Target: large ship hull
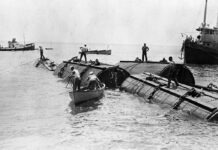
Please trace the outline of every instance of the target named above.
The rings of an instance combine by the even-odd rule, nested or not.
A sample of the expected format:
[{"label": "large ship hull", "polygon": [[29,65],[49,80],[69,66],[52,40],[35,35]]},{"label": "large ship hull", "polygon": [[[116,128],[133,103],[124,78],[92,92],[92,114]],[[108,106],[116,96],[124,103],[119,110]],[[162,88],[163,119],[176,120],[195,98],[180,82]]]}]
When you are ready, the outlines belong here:
[{"label": "large ship hull", "polygon": [[189,64],[218,64],[218,48],[213,48],[203,45],[198,44],[194,42],[185,42],[184,45],[184,63]]}]

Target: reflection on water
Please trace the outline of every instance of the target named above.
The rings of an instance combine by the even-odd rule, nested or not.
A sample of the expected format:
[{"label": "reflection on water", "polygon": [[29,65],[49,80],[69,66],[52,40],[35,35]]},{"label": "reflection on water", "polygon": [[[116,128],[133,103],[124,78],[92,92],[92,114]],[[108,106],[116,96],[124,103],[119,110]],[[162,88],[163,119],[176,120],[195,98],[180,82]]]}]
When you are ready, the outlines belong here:
[{"label": "reflection on water", "polygon": [[81,103],[77,105],[74,104],[74,101],[70,101],[69,106],[71,109],[71,114],[74,115],[75,115],[79,113],[83,113],[89,111],[91,111],[97,109],[100,104],[101,106],[101,102],[97,99],[96,100],[92,100],[85,102]]}]

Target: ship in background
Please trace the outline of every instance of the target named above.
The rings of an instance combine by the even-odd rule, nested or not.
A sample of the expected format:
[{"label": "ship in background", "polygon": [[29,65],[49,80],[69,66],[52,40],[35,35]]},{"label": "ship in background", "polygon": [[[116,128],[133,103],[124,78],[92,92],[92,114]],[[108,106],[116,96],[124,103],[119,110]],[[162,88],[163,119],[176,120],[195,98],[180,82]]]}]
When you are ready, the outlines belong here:
[{"label": "ship in background", "polygon": [[21,44],[16,41],[16,38],[13,38],[12,41],[8,41],[8,47],[4,47],[0,46],[0,51],[26,51],[35,50],[35,44],[33,43],[25,44]]},{"label": "ship in background", "polygon": [[217,22],[217,26],[212,28],[208,27],[210,26],[206,24],[207,6],[207,0],[205,2],[205,6],[203,22],[200,27],[195,30],[199,31],[199,35],[194,39],[190,36],[186,36],[186,38],[184,41],[182,46],[181,53],[182,55],[184,52],[184,63],[187,64],[218,64],[218,19]]}]

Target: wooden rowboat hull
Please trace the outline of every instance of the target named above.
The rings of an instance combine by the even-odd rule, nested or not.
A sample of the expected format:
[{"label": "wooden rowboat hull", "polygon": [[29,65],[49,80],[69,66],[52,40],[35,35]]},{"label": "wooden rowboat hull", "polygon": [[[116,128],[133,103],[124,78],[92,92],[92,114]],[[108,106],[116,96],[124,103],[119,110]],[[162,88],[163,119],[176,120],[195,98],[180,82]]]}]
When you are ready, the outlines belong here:
[{"label": "wooden rowboat hull", "polygon": [[91,100],[95,100],[94,99],[96,100],[102,98],[104,95],[105,84],[103,84],[102,87],[96,90],[81,91],[77,91],[69,92],[69,94],[71,98],[74,102],[76,104]]}]

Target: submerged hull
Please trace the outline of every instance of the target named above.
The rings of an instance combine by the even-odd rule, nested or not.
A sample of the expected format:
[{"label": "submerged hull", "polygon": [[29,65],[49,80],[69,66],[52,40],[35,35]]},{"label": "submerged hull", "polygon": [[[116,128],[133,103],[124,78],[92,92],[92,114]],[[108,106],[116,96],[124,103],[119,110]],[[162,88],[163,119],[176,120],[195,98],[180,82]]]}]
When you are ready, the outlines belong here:
[{"label": "submerged hull", "polygon": [[41,65],[42,66],[48,70],[50,71],[54,71],[55,70],[57,66],[54,62],[47,58],[43,60],[38,59],[35,64],[35,67],[37,67]]},{"label": "submerged hull", "polygon": [[[84,86],[88,84],[87,79],[88,76],[91,71],[95,73],[93,74],[96,74],[100,81],[105,84],[107,88],[114,88],[119,87],[122,83],[129,75],[129,73],[125,70],[119,67],[120,66],[115,66],[107,64],[100,63],[100,65],[94,65],[90,63],[79,62],[75,62],[65,61],[63,63],[59,64],[55,70],[54,75],[56,75],[61,78],[66,79],[71,76],[71,67],[73,67],[77,69],[80,73],[81,79],[81,86]],[[65,81],[69,81],[67,80],[62,80]]]},{"label": "submerged hull", "polygon": [[180,83],[180,84],[176,90],[175,86],[172,82],[171,87],[172,88],[167,88],[168,82],[168,80],[159,76],[153,74],[147,73],[142,73],[144,74],[140,74],[132,75],[129,77],[122,83],[121,88],[126,91],[131,93],[136,94],[141,97],[150,102],[159,103],[160,105],[164,105],[169,106],[169,109],[173,108],[175,110],[181,110],[190,114],[209,121],[218,121],[218,104],[217,100],[218,98],[218,94],[216,93],[209,92],[196,89],[190,86],[184,85]]},{"label": "submerged hull", "polygon": [[74,102],[76,104],[91,100],[96,100],[102,98],[104,95],[105,84],[103,84],[101,88],[94,90],[80,91],[70,92],[69,94],[71,98]]},{"label": "submerged hull", "polygon": [[6,47],[2,47],[1,46],[0,51],[26,51],[35,50],[35,44],[33,43],[29,43],[31,44],[26,44],[25,46],[21,47],[17,48],[19,47],[15,48],[17,47],[12,48]]},{"label": "submerged hull", "polygon": [[186,42],[184,45],[184,63],[189,64],[218,64],[218,48],[213,48],[202,45],[192,42]]}]

